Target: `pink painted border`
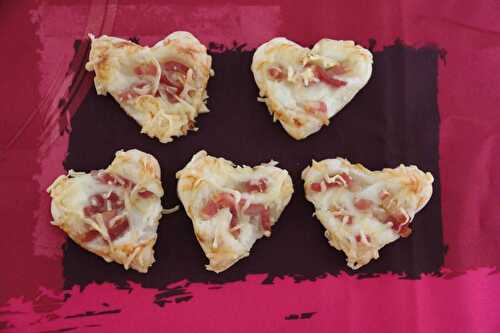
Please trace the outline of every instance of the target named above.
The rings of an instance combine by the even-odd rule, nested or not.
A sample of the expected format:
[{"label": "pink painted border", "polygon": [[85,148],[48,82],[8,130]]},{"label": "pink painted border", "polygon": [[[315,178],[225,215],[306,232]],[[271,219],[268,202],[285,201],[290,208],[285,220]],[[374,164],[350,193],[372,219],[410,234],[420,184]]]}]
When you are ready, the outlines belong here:
[{"label": "pink painted border", "polygon": [[[320,2],[314,6],[264,1],[210,4],[206,1],[189,1],[182,5],[171,5],[149,2],[138,5],[131,2],[69,2],[62,5],[52,1],[5,6],[5,26],[16,26],[22,44],[9,43],[10,36],[1,36],[10,53],[28,55],[6,69],[8,76],[17,78],[16,73],[28,71],[32,79],[29,83],[24,77],[2,90],[2,95],[14,98],[21,107],[1,124],[0,139],[5,143],[0,163],[10,177],[4,179],[3,197],[10,197],[10,189],[14,188],[27,195],[23,206],[7,202],[0,203],[0,210],[13,220],[31,221],[35,217],[36,224],[10,225],[15,234],[0,245],[1,252],[17,258],[7,275],[1,277],[0,302],[8,302],[0,309],[17,331],[61,329],[67,323],[99,325],[102,330],[140,330],[167,327],[175,331],[190,331],[198,329],[236,331],[328,331],[339,329],[355,332],[400,330],[415,331],[495,332],[500,329],[496,303],[500,284],[496,271],[500,260],[498,250],[500,225],[495,221],[500,187],[494,172],[500,167],[497,129],[500,124],[497,114],[499,75],[492,70],[500,61],[495,50],[500,24],[495,15],[500,9],[496,1],[458,6],[452,1],[389,1],[381,4]],[[346,275],[296,283],[287,278],[270,285],[262,285],[263,276],[248,276],[246,281],[228,284],[219,289],[194,283],[185,288],[192,299],[159,307],[151,302],[156,291],[132,285],[130,290],[120,290],[110,285],[92,285],[83,291],[66,291],[71,297],[63,303],[60,246],[65,238],[48,224],[48,201],[42,190],[63,170],[60,163],[66,151],[68,135],[59,136],[59,127],[50,125],[55,122],[58,102],[67,92],[71,78],[65,75],[65,66],[73,56],[72,42],[92,31],[126,36],[139,35],[147,43],[162,37],[158,27],[167,32],[184,28],[193,32],[204,42],[215,40],[229,46],[233,40],[246,41],[249,49],[274,36],[283,35],[304,44],[311,44],[321,37],[352,38],[366,45],[369,38],[375,38],[379,46],[390,44],[397,37],[416,46],[433,41],[448,51],[447,62],[439,70],[439,102],[441,118],[440,166],[441,170],[444,239],[450,247],[444,262],[450,271],[443,277],[426,276],[417,281],[403,280],[391,275],[361,280]],[[88,311],[120,309],[120,313],[65,319],[61,318]],[[286,316],[315,312],[309,319],[285,320]],[[89,331],[98,332],[99,327],[88,327]],[[81,91],[91,86],[86,82]],[[311,19],[303,19],[306,12]]]},{"label": "pink painted border", "polygon": [[295,283],[290,277],[280,280],[271,285],[261,284],[266,277],[257,275],[248,276],[244,282],[227,283],[223,286],[191,284],[184,280],[167,287],[171,290],[178,288],[184,291],[182,295],[165,298],[170,302],[161,307],[153,303],[157,290],[145,289],[133,284],[126,290],[121,290],[110,284],[92,285],[81,291],[76,287],[65,293],[72,295],[64,303],[62,294],[56,295],[43,289],[32,303],[13,298],[9,302],[9,311],[19,312],[10,316],[10,322],[20,331],[29,331],[35,322],[37,331],[76,327],[81,331],[95,332],[98,327],[104,331],[152,331],[164,328],[174,332],[190,332],[202,330],[209,332],[270,332],[283,331],[302,332],[306,331],[379,332],[399,331],[406,332],[495,332],[500,326],[500,320],[497,315],[500,277],[489,269],[479,269],[451,279],[427,276],[417,281],[408,280],[392,275],[385,275],[377,278],[361,279],[343,274],[338,277],[329,276],[318,280]]}]

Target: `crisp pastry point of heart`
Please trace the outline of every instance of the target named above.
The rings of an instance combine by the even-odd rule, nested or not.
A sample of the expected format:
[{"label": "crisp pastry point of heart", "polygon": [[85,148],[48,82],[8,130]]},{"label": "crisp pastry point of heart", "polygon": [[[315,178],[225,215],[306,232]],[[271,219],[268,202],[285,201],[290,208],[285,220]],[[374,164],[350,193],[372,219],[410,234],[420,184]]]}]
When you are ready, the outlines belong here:
[{"label": "crisp pastry point of heart", "polygon": [[118,151],[112,163],[106,169],[93,171],[89,173],[70,171],[65,175],[59,176],[47,190],[52,199],[51,210],[53,219],[51,223],[66,232],[70,238],[83,248],[101,257],[108,262],[114,261],[122,265],[127,269],[131,268],[144,274],[154,262],[154,246],[157,236],[156,232],[162,213],[161,198],[164,194],[160,180],[160,168],[156,159],[152,156],[135,149],[124,152]]},{"label": "crisp pastry point of heart", "polygon": [[415,216],[427,203],[430,199],[433,191],[432,187],[433,177],[429,172],[424,173],[415,166],[407,166],[401,165],[394,169],[387,168],[380,171],[371,171],[359,164],[352,164],[343,158],[337,158],[314,162],[302,172],[302,176],[307,199],[315,205],[315,215],[326,229],[325,235],[331,245],[346,254],[348,266],[353,269],[358,269],[370,261],[379,257],[379,250],[384,246],[396,240],[400,237],[407,238],[412,232],[410,226]]},{"label": "crisp pastry point of heart", "polygon": [[257,99],[266,104],[275,121],[278,120],[289,135],[298,140],[303,139],[320,130],[322,126],[329,124],[329,119],[341,110],[363,88],[370,78],[372,70],[372,56],[370,52],[351,41],[340,41],[328,39],[323,39],[316,43],[312,49],[305,48],[283,37],[279,37],[260,45],[253,56],[252,71],[261,96]]},{"label": "crisp pastry point of heart", "polygon": [[97,38],[89,34],[92,43],[89,60],[85,67],[89,71],[94,71],[96,75],[94,81],[97,93],[103,95],[110,93],[125,111],[130,116],[138,122],[142,128],[141,132],[164,143],[171,142],[174,137],[186,135],[189,130],[196,130],[194,123],[198,114],[208,112],[206,105],[207,95],[206,88],[209,77],[214,75],[211,67],[212,59],[207,53],[207,49],[189,32],[179,31],[171,34],[152,47],[144,47],[123,39],[104,35]]},{"label": "crisp pastry point of heart", "polygon": [[217,273],[225,270],[244,257],[248,256],[254,243],[263,236],[270,237],[272,227],[276,222],[289,201],[293,192],[292,180],[286,170],[278,168],[275,161],[253,167],[243,166],[236,166],[231,162],[222,158],[212,157],[204,151],[200,151],[192,157],[191,161],[181,170],[177,173],[178,183],[178,194],[187,214],[192,221],[195,236],[209,260],[209,264],[206,268]]}]

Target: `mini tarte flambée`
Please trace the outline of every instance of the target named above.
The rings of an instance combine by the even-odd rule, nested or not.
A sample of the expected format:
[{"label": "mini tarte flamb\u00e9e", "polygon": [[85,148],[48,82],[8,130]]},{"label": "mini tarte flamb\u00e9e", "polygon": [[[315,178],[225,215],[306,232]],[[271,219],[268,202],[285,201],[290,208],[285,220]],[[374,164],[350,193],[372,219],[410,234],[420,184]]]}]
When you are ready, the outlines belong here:
[{"label": "mini tarte flamb\u00e9e", "polygon": [[118,151],[114,160],[107,168],[86,173],[70,170],[68,174],[58,177],[47,190],[51,197],[52,224],[62,229],[72,239],[83,248],[101,257],[108,262],[116,262],[128,268],[145,273],[155,260],[153,247],[157,238],[157,229],[162,213],[161,198],[164,194],[160,179],[160,168],[158,162],[152,155],[134,149],[127,151]]},{"label": "mini tarte flamb\u00e9e", "polygon": [[111,94],[124,110],[130,116],[142,127],[141,132],[164,143],[171,142],[173,138],[186,135],[190,129],[195,130],[195,119],[199,113],[208,112],[205,102],[207,98],[206,88],[209,77],[214,74],[211,68],[212,59],[207,53],[207,48],[188,32],[179,31],[172,33],[152,47],[142,46],[127,40],[104,35],[97,38],[90,36],[92,43],[86,70],[95,72],[94,82],[96,90],[99,95]]},{"label": "mini tarte flamb\u00e9e", "polygon": [[247,166],[236,166],[231,162],[222,158],[216,158],[209,155],[204,151],[200,151],[192,157],[191,161],[181,170],[177,173],[178,183],[178,194],[187,214],[192,220],[195,235],[209,261],[208,270],[222,272],[244,257],[248,256],[252,247],[256,241],[263,236],[270,236],[272,227],[278,220],[282,212],[290,200],[293,192],[292,180],[286,170],[276,167],[276,162],[258,165],[252,168]]},{"label": "mini tarte flamb\u00e9e", "polygon": [[273,116],[274,120],[278,120],[289,135],[298,140],[303,139],[320,130],[323,125],[328,125],[331,118],[353,99],[356,94],[367,84],[372,72],[372,54],[367,50],[351,41],[343,41],[328,39],[323,39],[317,42],[312,49],[305,48],[283,37],[278,37],[267,42],[258,47],[253,57],[252,70],[257,85],[260,91],[260,100],[266,103],[268,110]]},{"label": "mini tarte flamb\u00e9e", "polygon": [[431,173],[419,170],[416,166],[406,166],[402,165],[393,169],[386,168],[381,171],[371,171],[359,164],[352,164],[343,158],[335,158],[313,163],[303,171],[302,175],[307,199],[315,205],[315,215],[326,229],[325,236],[329,241],[330,245],[346,254],[348,266],[354,269],[358,269],[372,260],[379,258],[379,250],[386,245],[402,237],[408,237],[411,233],[410,225],[416,215],[427,203],[430,199],[433,191],[432,184],[434,179]]}]

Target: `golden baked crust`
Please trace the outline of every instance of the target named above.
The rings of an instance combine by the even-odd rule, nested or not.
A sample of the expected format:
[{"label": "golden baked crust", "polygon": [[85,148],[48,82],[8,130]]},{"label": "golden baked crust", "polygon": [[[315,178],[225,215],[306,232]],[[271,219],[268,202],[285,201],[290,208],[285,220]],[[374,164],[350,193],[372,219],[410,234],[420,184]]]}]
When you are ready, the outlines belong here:
[{"label": "golden baked crust", "polygon": [[47,190],[52,199],[51,208],[53,219],[52,224],[62,229],[69,237],[83,248],[100,256],[108,262],[114,261],[123,265],[126,269],[131,268],[145,273],[154,261],[154,246],[157,236],[156,232],[162,213],[161,198],[164,193],[161,185],[159,164],[153,156],[134,149],[124,152],[119,150],[110,166],[103,170],[94,171],[89,174],[70,170],[67,175],[59,176]]},{"label": "golden baked crust", "polygon": [[175,175],[179,178],[177,192],[186,212],[192,221],[195,235],[210,262],[206,267],[210,271],[220,272],[225,270],[242,258],[248,256],[255,241],[263,236],[270,237],[271,229],[290,200],[293,192],[293,185],[288,172],[275,166],[275,162],[260,165],[252,168],[247,166],[236,166],[231,162],[222,158],[217,158],[210,156],[204,151],[200,151],[192,157],[191,161]]},{"label": "golden baked crust", "polygon": [[343,158],[335,158],[313,163],[303,171],[302,176],[307,199],[315,205],[315,214],[326,229],[325,234],[331,246],[346,253],[349,268],[356,269],[379,257],[379,250],[384,246],[396,240],[400,237],[408,237],[411,233],[410,224],[415,216],[427,203],[431,199],[433,178],[429,172],[424,173],[415,166],[406,166],[402,165],[394,169],[387,168],[380,171],[371,171],[359,164],[352,164]]},{"label": "golden baked crust", "polygon": [[101,95],[111,94],[124,110],[142,126],[141,132],[164,143],[172,141],[174,137],[186,135],[188,130],[196,130],[194,125],[195,119],[199,113],[208,112],[205,102],[207,98],[206,88],[209,77],[214,74],[211,68],[211,58],[207,53],[206,47],[201,44],[191,33],[179,31],[172,33],[152,47],[143,47],[129,41],[104,35],[98,38],[91,35],[92,45],[86,69],[96,73],[94,81],[97,93]]},{"label": "golden baked crust", "polygon": [[340,41],[328,39],[323,39],[317,42],[312,49],[305,48],[283,37],[279,37],[262,44],[255,52],[252,64],[252,71],[261,95],[259,100],[265,102],[269,111],[273,116],[274,121],[279,120],[283,127],[289,135],[298,140],[303,139],[319,130],[324,125],[329,125],[329,119],[342,109],[364,86],[369,80],[372,70],[372,56],[370,52],[351,41]]}]

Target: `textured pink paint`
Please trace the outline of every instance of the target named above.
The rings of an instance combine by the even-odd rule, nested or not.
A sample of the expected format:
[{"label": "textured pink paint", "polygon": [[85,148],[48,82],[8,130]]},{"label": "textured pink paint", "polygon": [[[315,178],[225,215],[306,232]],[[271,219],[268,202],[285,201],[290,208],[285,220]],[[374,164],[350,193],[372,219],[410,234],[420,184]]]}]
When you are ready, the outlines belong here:
[{"label": "textured pink paint", "polygon": [[[426,276],[417,281],[403,279],[389,275],[368,279],[359,279],[345,275],[338,277],[331,276],[312,282],[295,283],[291,278],[276,281],[274,285],[262,285],[265,276],[248,276],[245,282],[227,283],[220,289],[208,289],[214,285],[192,284],[187,287],[187,293],[194,297],[187,302],[174,303],[174,296],[169,299],[173,302],[161,307],[152,302],[157,291],[132,285],[130,290],[120,290],[109,284],[88,286],[82,293],[76,287],[70,291],[71,297],[65,303],[61,303],[62,296],[46,295],[42,303],[46,309],[51,306],[60,308],[46,313],[35,312],[34,307],[40,308],[40,304],[12,299],[7,307],[8,311],[21,311],[23,315],[11,315],[11,323],[20,331],[35,329],[39,331],[78,326],[79,331],[85,331],[85,325],[99,325],[102,331],[151,331],[194,332],[202,330],[208,332],[269,332],[274,331],[293,332],[316,331],[328,332],[337,331],[349,333],[360,332],[495,332],[500,326],[498,299],[500,295],[500,276],[487,269],[481,269],[450,280],[437,277]],[[65,317],[84,313],[88,311],[100,312],[120,309],[120,314],[115,313],[65,319]],[[290,314],[314,313],[310,319],[284,320]],[[172,288],[185,285],[184,281],[167,287]],[[95,328],[88,328],[88,332],[95,332]],[[37,323],[34,327],[29,324],[33,322]]]},{"label": "textured pink paint", "polygon": [[[34,254],[45,256],[52,258],[60,258],[62,255],[62,246],[65,240],[64,234],[57,232],[54,227],[46,222],[51,220],[50,211],[50,198],[46,193],[47,188],[57,177],[65,172],[62,162],[66,156],[67,147],[70,134],[66,134],[56,139],[51,143],[51,147],[39,156],[40,172],[35,177],[39,187],[37,189],[40,194],[39,206],[34,215],[36,222],[33,235],[34,249]],[[58,126],[52,126],[55,132],[59,131]]]},{"label": "textured pink paint", "polygon": [[225,4],[216,6],[195,4],[135,4],[119,6],[116,17],[113,33],[126,38],[133,36],[140,37],[141,43],[148,44],[155,43],[173,31],[182,30],[190,31],[202,41],[207,44],[214,41],[229,46],[234,42],[247,43],[248,48],[254,48],[258,46],[257,42],[263,38],[271,38],[276,35],[281,22],[279,5],[261,5]]}]

